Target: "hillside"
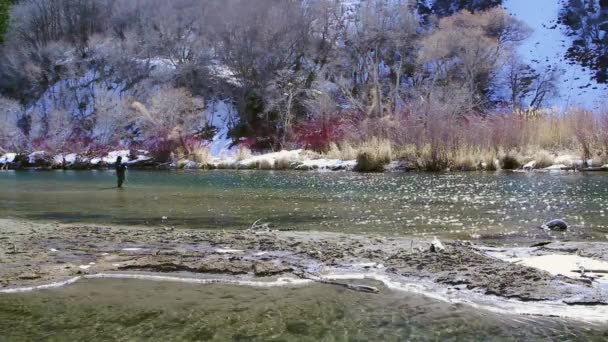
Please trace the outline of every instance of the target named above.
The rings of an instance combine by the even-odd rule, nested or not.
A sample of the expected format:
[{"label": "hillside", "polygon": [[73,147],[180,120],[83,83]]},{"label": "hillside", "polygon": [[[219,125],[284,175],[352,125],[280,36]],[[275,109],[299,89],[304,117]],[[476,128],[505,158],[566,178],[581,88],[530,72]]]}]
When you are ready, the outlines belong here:
[{"label": "hillside", "polygon": [[[126,0],[4,1],[4,12],[10,15],[0,53],[0,87],[3,123],[0,129],[0,147],[6,152],[47,151],[50,155],[77,153],[93,158],[113,150],[147,150],[160,162],[209,164],[208,157],[303,148],[337,160],[368,159],[371,170],[396,159],[420,169],[470,169],[519,166],[536,159],[552,160],[564,153],[602,165],[608,162],[607,114],[601,112],[603,84],[601,57],[593,58],[603,43],[581,39],[588,32],[569,19],[571,6],[542,0],[531,6],[520,0],[352,1],[315,0],[311,1],[231,0],[226,2],[182,0],[168,2],[152,0],[137,4]],[[581,23],[601,31],[602,16],[587,8]],[[598,0],[597,13],[602,13],[604,4]]]}]

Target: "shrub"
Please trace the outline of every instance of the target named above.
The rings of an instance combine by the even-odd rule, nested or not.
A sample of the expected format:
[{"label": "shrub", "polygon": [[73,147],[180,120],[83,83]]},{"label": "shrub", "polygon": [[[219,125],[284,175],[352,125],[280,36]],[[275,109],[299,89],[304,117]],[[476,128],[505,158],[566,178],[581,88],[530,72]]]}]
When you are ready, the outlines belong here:
[{"label": "shrub", "polygon": [[211,155],[208,147],[204,146],[200,146],[195,148],[190,151],[189,159],[203,166],[206,166],[210,164],[211,160]]},{"label": "shrub", "polygon": [[358,155],[357,149],[351,143],[347,142],[343,142],[339,144],[339,145],[333,142],[329,144],[329,149],[325,155],[326,157],[330,159],[349,160],[353,160],[357,158],[357,153]]},{"label": "shrub", "polygon": [[519,168],[521,165],[517,158],[507,153],[501,159],[501,160],[500,164],[502,169],[507,170],[513,170]]}]

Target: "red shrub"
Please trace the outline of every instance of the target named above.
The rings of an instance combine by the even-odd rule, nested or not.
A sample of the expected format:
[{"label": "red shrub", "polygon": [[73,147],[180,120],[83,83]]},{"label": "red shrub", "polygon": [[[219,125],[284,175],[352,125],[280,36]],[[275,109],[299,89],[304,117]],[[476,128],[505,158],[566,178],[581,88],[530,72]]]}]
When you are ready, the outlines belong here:
[{"label": "red shrub", "polygon": [[315,118],[301,122],[293,126],[291,140],[299,147],[312,150],[320,151],[324,151],[328,149],[331,142],[337,142],[342,140],[348,131],[348,127],[351,127],[358,117],[356,114],[345,114],[338,116],[333,116],[330,118]]}]

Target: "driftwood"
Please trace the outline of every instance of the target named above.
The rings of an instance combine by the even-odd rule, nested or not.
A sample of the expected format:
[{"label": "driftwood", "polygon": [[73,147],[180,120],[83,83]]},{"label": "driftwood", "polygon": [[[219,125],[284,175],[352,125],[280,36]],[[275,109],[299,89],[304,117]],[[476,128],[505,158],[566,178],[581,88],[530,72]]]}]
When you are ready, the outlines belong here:
[{"label": "driftwood", "polygon": [[319,276],[311,274],[304,272],[295,272],[293,273],[301,278],[311,280],[320,283],[328,285],[338,286],[346,288],[351,290],[368,293],[379,293],[379,291],[376,287],[346,283],[342,283],[323,278]]},{"label": "driftwood", "polygon": [[585,269],[583,270],[573,270],[570,272],[577,273],[595,273],[608,274],[608,270],[597,270],[589,269]]},{"label": "driftwood", "polygon": [[260,223],[260,222],[262,219],[261,218],[257,220],[247,229],[250,231],[270,231],[270,223]]}]

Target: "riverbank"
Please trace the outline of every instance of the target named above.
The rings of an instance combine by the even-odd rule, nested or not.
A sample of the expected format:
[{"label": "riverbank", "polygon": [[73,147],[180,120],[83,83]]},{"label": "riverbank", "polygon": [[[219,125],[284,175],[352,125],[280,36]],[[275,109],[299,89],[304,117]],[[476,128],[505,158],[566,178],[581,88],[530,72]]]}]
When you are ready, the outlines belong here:
[{"label": "riverbank", "polygon": [[[465,241],[443,241],[446,250],[431,252],[431,240],[405,237],[384,237],[376,235],[356,235],[321,232],[274,231],[264,228],[242,231],[206,231],[165,227],[131,227],[44,223],[6,219],[0,221],[0,256],[3,266],[0,270],[0,292],[9,292],[35,290],[38,286],[63,285],[86,278],[116,277],[206,283],[227,283],[254,286],[300,286],[310,282],[346,282],[350,279],[372,279],[382,282],[391,289],[417,292],[445,301],[468,304],[499,312],[560,316],[578,319],[608,321],[608,250],[608,244],[580,242],[564,244],[556,243],[526,249],[496,248],[490,248]],[[543,256],[551,261],[553,255],[579,256],[585,262],[597,262],[581,274],[573,270],[566,276],[543,269],[547,262],[535,262],[534,258]]]},{"label": "riverbank", "polygon": [[[254,155],[249,154],[243,155],[234,154],[223,156],[206,156],[200,160],[180,159],[169,162],[158,161],[146,150],[119,150],[97,155],[71,153],[54,155],[44,151],[28,153],[6,153],[0,157],[0,169],[26,169],[49,170],[53,169],[76,170],[111,169],[119,156],[132,169],[197,169],[298,170],[382,172],[409,171],[439,171],[426,168],[423,161],[406,158],[393,160],[389,157],[378,165],[378,161],[359,158],[355,159],[339,159],[307,150],[297,149]],[[537,160],[531,157],[510,158],[510,165],[506,166],[504,160],[494,159],[487,162],[468,162],[455,168],[445,167],[443,171],[493,171],[502,170],[551,172],[562,171],[608,171],[608,165],[594,164],[593,160],[583,160],[571,154],[555,155],[549,162],[546,155],[542,155],[543,160]]]}]

